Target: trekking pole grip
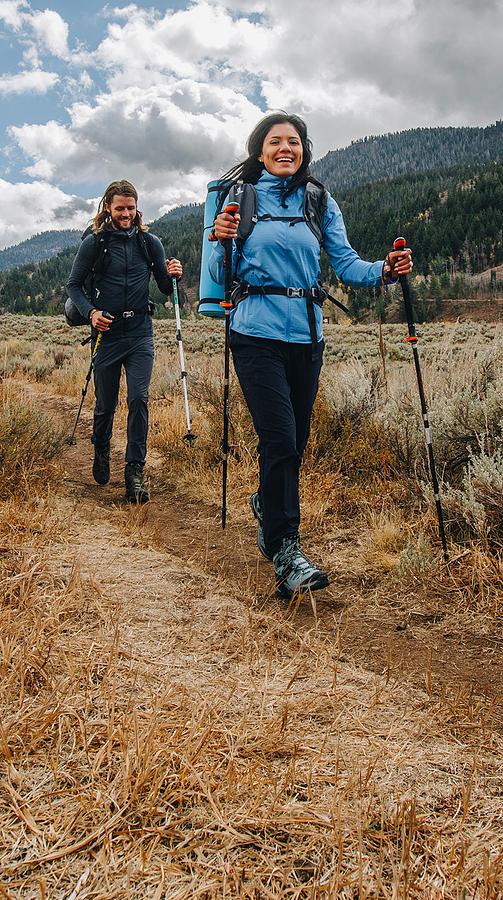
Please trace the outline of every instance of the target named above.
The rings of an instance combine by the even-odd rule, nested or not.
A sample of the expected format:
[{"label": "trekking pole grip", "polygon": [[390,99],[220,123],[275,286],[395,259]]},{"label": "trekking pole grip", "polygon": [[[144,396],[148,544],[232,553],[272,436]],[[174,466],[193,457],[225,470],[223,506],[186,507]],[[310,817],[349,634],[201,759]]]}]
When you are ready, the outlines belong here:
[{"label": "trekking pole grip", "polygon": [[[405,275],[399,275],[398,279],[401,286],[405,309],[406,316],[409,329],[409,336],[412,340],[416,337],[415,332],[414,318],[412,300],[410,288],[407,276]],[[393,249],[396,251],[404,250],[408,244],[404,237],[397,237],[393,243]]]}]

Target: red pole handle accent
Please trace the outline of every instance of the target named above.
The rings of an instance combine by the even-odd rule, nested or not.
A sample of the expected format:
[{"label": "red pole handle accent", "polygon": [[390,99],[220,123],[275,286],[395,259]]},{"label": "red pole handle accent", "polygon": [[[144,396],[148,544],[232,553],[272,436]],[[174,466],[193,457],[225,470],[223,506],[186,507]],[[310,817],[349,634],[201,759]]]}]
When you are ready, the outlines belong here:
[{"label": "red pole handle accent", "polygon": [[396,251],[405,249],[407,245],[407,240],[403,237],[397,237],[393,243],[393,249]]},{"label": "red pole handle accent", "polygon": [[232,216],[239,212],[240,206],[238,203],[233,202],[229,204],[224,208],[224,212]]}]

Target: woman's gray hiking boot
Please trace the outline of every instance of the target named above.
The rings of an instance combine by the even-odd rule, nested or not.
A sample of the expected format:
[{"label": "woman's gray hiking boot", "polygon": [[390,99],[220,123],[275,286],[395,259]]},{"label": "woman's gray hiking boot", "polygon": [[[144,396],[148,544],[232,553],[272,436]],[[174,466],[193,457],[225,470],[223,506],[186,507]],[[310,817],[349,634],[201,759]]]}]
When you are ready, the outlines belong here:
[{"label": "woman's gray hiking boot", "polygon": [[327,573],[313,565],[301,550],[298,537],[293,536],[284,538],[280,549],[273,558],[276,580],[276,589],[278,594],[285,599],[290,599],[294,595],[306,590],[316,590],[326,588],[329,584],[329,579]]},{"label": "woman's gray hiking boot", "polygon": [[94,480],[100,485],[105,485],[109,482],[110,476],[110,452],[108,447],[101,448],[95,445],[93,467],[92,471]]},{"label": "woman's gray hiking boot", "polygon": [[257,546],[260,552],[268,561],[272,561],[272,555],[268,551],[264,540],[263,529],[263,514],[259,495],[257,491],[251,495],[249,499],[249,503],[254,516],[258,523],[256,540]]},{"label": "woman's gray hiking boot", "polygon": [[144,468],[141,464],[133,463],[127,463],[125,467],[125,479],[126,497],[131,502],[140,504],[150,501],[149,491],[144,472]]}]

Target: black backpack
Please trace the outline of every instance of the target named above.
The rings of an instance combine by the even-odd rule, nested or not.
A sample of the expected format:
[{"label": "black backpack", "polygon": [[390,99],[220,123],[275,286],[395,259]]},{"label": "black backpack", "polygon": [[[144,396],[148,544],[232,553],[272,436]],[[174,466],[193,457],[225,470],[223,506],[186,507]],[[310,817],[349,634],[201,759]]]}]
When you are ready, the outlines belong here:
[{"label": "black backpack", "polygon": [[[237,251],[241,252],[244,243],[252,232],[256,224],[263,221],[288,221],[291,226],[301,222],[306,223],[321,245],[323,237],[323,220],[327,205],[328,191],[319,181],[308,181],[305,186],[302,216],[286,216],[258,215],[258,198],[255,185],[229,179],[221,182],[216,208],[215,217],[222,211],[226,197],[235,198],[239,201],[240,219],[236,241]],[[322,287],[318,286],[295,296],[306,296],[311,337],[314,345],[316,333],[312,308],[313,301],[322,306],[326,297],[349,316],[349,309]],[[243,282],[235,282],[232,296],[233,304],[237,305],[241,300],[252,293],[287,293],[289,289],[279,287],[255,288]],[[216,240],[213,231],[210,235],[210,240]]]},{"label": "black backpack", "polygon": [[258,222],[265,221],[289,221],[292,226],[304,220],[315,236],[320,244],[322,243],[322,226],[327,203],[327,190],[318,182],[308,181],[305,186],[305,192],[303,206],[303,215],[299,217],[285,216],[274,217],[269,214],[258,216],[258,199],[255,185],[227,180],[222,181],[217,202],[215,217],[222,211],[224,202],[226,197],[233,188],[239,193],[240,209],[240,221],[238,229],[237,242],[238,247],[243,244],[250,235]]},{"label": "black backpack", "polygon": [[[97,279],[103,274],[107,267],[109,259],[109,246],[110,230],[105,228],[97,233],[93,231],[92,226],[88,226],[81,236],[82,241],[92,233],[94,237],[94,253],[91,267],[83,284],[83,289],[90,302],[94,297],[94,291]],[[64,312],[66,323],[72,327],[89,325],[89,320],[84,318],[71,298],[67,297],[64,304]],[[152,272],[154,265],[149,246],[149,232],[137,231],[136,235],[139,247],[149,266],[149,275]]]}]

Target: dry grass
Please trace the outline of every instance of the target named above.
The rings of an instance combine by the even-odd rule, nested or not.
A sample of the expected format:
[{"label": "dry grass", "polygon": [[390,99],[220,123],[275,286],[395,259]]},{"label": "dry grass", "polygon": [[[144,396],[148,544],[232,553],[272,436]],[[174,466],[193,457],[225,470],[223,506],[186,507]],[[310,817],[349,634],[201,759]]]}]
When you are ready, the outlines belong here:
[{"label": "dry grass", "polygon": [[[3,557],[1,623],[3,688],[1,746],[4,759],[0,800],[2,890],[6,897],[77,897],[262,898],[460,898],[467,896],[496,900],[502,890],[498,738],[486,711],[459,698],[443,702],[388,675],[371,676],[340,661],[337,641],[328,646],[314,628],[300,636],[286,616],[265,614],[238,605],[197,573],[179,571],[186,589],[162,607],[117,602],[109,580],[107,590],[69,565],[65,577],[52,575],[55,566],[42,556],[6,546]],[[164,642],[162,654],[152,657],[148,651],[159,636]],[[162,618],[169,612],[169,631],[162,631]],[[150,623],[150,639],[145,633],[145,615]]]},{"label": "dry grass", "polygon": [[44,415],[29,397],[18,392],[6,380],[0,383],[0,500],[4,500],[13,495],[25,497],[54,477],[56,472],[53,462],[59,455],[63,441],[63,434],[54,424],[53,420]]},{"label": "dry grass", "polygon": [[[171,898],[399,900],[496,900],[503,895],[501,724],[498,711],[465,689],[435,690],[429,670],[418,684],[383,658],[381,671],[374,675],[343,657],[337,609],[328,628],[314,616],[300,628],[299,610],[283,608],[270,597],[258,604],[252,585],[235,595],[232,584],[212,575],[204,563],[173,558],[148,532],[148,510],[115,510],[57,497],[52,455],[44,449],[52,432],[44,425],[44,440],[24,443],[35,478],[19,478],[0,507],[0,670],[2,687],[0,733],[0,895],[11,898]],[[309,546],[328,563],[342,594],[358,606],[372,599],[382,621],[397,615],[408,627],[438,616],[496,638],[503,586],[500,552],[480,534],[453,545],[449,567],[439,559],[433,512],[416,480],[402,475],[377,420],[366,428],[379,378],[369,375],[369,389],[351,406],[351,378],[359,374],[353,363],[346,370],[349,390],[320,396],[302,482],[304,532]],[[220,361],[209,359],[203,333],[200,352],[188,358],[196,447],[187,448],[176,349],[159,345],[152,401],[152,446],[164,456],[165,480],[196,499],[219,504]],[[256,476],[255,437],[234,385],[230,505],[233,523],[249,518],[246,501]],[[78,399],[87,365],[87,351],[70,347],[68,332],[54,330],[62,365],[44,376],[48,389]],[[38,434],[40,411],[23,397],[24,434]],[[17,347],[16,375],[41,380],[29,367],[30,346]],[[8,317],[7,341],[22,340],[15,317]],[[7,422],[13,422],[14,382],[10,382]],[[393,395],[395,375],[388,370],[387,395]],[[239,565],[240,546],[231,547]]]}]

